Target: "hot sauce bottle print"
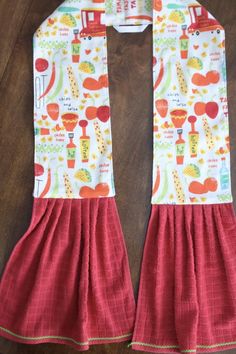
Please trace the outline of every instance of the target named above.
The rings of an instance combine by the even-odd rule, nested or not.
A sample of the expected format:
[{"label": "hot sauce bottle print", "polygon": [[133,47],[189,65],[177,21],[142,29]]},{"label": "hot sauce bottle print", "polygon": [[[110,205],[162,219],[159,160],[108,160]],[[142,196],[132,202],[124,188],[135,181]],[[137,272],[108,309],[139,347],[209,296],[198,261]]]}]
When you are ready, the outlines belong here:
[{"label": "hot sauce bottle print", "polygon": [[79,38],[78,39],[79,34],[79,30],[75,29],[73,32],[75,37],[72,41],[72,62],[74,63],[78,63],[80,62],[80,58],[81,42]]},{"label": "hot sauce bottle print", "polygon": [[74,135],[73,133],[69,133],[69,137],[70,141],[68,145],[67,143],[67,162],[68,168],[73,168],[75,167],[76,153],[76,146],[73,141]]},{"label": "hot sauce bottle print", "polygon": [[187,29],[187,25],[182,25],[182,29],[183,33],[180,37],[180,42],[181,58],[183,59],[187,59],[188,57],[189,38],[189,37],[186,33]]},{"label": "hot sauce bottle print", "polygon": [[62,122],[65,128],[68,133],[69,140],[70,140],[66,147],[67,153],[67,164],[68,168],[73,168],[75,167],[76,153],[76,146],[73,141],[74,135],[73,131],[74,131],[78,122],[78,115],[75,113],[66,113],[62,115]]},{"label": "hot sauce bottle print", "polygon": [[183,129],[179,129],[178,128],[177,133],[179,136],[179,137],[175,144],[176,144],[176,161],[178,165],[182,165],[184,163],[185,145],[185,141],[182,137]]},{"label": "hot sauce bottle print", "polygon": [[190,156],[194,158],[195,156],[196,158],[198,154],[199,136],[199,132],[195,130],[195,124],[197,120],[198,119],[194,116],[190,116],[188,119],[188,120],[191,125],[191,130],[189,133],[189,140]]},{"label": "hot sauce bottle print", "polygon": [[82,129],[82,135],[80,138],[80,143],[81,161],[83,162],[87,162],[89,161],[90,149],[90,138],[86,133],[86,127],[88,126],[88,122],[85,120],[81,120],[79,123],[79,125]]}]

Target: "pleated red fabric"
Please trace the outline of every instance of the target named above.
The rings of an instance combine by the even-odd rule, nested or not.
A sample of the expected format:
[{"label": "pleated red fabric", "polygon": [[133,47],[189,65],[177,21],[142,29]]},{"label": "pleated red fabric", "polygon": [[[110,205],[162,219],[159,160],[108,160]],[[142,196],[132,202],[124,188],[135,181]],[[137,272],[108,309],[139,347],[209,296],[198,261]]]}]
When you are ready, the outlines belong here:
[{"label": "pleated red fabric", "polygon": [[134,333],[132,343],[132,349],[157,353],[202,352],[208,352],[224,350],[236,347],[236,220],[233,205],[229,204],[203,205],[153,205],[146,240],[141,273],[140,286]]},{"label": "pleated red fabric", "polygon": [[135,310],[135,305],[126,250],[116,205],[114,198],[77,199],[39,199],[35,198],[33,208],[31,223],[27,231],[15,247],[7,264],[0,283],[0,335],[12,340],[30,344],[49,342],[68,344],[79,350],[87,350],[90,344],[95,344],[125,341],[131,337],[133,329]]}]

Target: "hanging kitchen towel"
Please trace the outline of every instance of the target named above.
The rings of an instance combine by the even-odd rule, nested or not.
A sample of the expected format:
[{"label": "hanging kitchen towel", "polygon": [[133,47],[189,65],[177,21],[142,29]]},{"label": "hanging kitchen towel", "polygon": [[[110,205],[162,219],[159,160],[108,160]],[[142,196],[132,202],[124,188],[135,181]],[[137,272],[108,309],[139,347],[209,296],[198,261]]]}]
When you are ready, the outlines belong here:
[{"label": "hanging kitchen towel", "polygon": [[[118,214],[114,197],[115,193],[113,179],[108,70],[107,66],[106,27],[105,3],[101,1],[67,0],[49,17],[43,23],[34,35],[34,122],[35,144],[35,183],[33,195],[34,199],[32,218],[30,226],[14,249],[8,262],[0,283],[0,334],[8,339],[31,344],[50,342],[68,344],[79,350],[87,350],[91,344],[98,344],[125,341],[131,338],[134,324],[135,305],[126,250]],[[121,8],[121,17],[125,14]]]},{"label": "hanging kitchen towel", "polygon": [[132,345],[133,349],[157,353],[202,352],[220,351],[236,347],[236,221],[232,201],[230,175],[230,145],[229,141],[224,30],[217,20],[198,2],[190,0],[153,0],[153,29],[154,139],[152,210],[147,233],[142,265],[137,311]]},{"label": "hanging kitchen towel", "polygon": [[139,31],[152,21],[153,27],[154,140],[152,211],[145,244],[135,327],[131,345],[133,349],[155,352],[179,352],[214,351],[236,347],[236,274],[234,265],[236,253],[236,225],[231,193],[229,140],[226,83],[224,29],[198,2],[190,0],[140,1],[135,0],[93,1],[67,0],[45,21],[34,36],[35,173],[34,204],[31,223],[28,230],[16,246],[8,262],[0,284],[0,334],[10,339],[26,343],[57,342],[71,345],[80,350],[88,349],[90,344],[114,342],[131,339],[134,320],[134,302],[126,252],[116,207],[112,160],[112,139],[110,121],[109,82],[107,64],[106,26],[113,26],[121,32]]}]

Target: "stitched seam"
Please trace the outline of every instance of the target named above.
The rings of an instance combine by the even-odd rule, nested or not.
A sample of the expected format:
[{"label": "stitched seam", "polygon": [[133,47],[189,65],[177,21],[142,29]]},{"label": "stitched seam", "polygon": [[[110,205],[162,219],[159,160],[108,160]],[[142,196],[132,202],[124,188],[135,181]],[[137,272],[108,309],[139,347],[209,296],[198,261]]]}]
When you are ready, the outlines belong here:
[{"label": "stitched seam", "polygon": [[89,345],[89,342],[100,340],[100,341],[105,340],[120,339],[128,337],[132,335],[132,333],[130,333],[118,336],[112,337],[107,337],[89,338],[87,342],[79,342],[73,339],[74,338],[59,336],[48,336],[32,337],[28,337],[17,334],[5,328],[0,326],[0,330],[9,334],[17,338],[27,340],[35,340],[54,339],[59,339],[73,342],[74,343],[81,346],[85,346]]},{"label": "stitched seam", "polygon": [[[179,346],[177,345],[157,345],[145,343],[139,342],[131,342],[130,345],[136,345],[145,346],[153,348],[179,348]],[[234,342],[229,342],[219,343],[211,345],[203,345],[201,344],[197,345],[197,348],[212,348],[225,346],[232,345],[236,345],[236,341],[232,341]],[[196,352],[196,350],[192,349],[187,349],[185,350],[180,351],[182,352]]]}]

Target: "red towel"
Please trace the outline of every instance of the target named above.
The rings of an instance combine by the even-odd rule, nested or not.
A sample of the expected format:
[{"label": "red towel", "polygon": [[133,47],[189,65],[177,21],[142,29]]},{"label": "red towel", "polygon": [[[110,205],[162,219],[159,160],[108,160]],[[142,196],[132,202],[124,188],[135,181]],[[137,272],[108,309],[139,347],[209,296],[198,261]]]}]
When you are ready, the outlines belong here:
[{"label": "red towel", "polygon": [[143,259],[136,319],[132,345],[133,349],[157,353],[202,352],[219,351],[236,347],[236,220],[232,204],[219,204],[217,205],[153,205],[148,230]]},{"label": "red towel", "polygon": [[89,348],[89,344],[106,343],[124,341],[131,338],[133,327],[135,306],[126,250],[114,198],[90,199],[35,199],[30,227],[15,247],[5,269],[0,285],[0,334],[12,340],[30,344],[47,342],[62,343],[73,346],[78,350],[85,350]]}]

